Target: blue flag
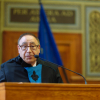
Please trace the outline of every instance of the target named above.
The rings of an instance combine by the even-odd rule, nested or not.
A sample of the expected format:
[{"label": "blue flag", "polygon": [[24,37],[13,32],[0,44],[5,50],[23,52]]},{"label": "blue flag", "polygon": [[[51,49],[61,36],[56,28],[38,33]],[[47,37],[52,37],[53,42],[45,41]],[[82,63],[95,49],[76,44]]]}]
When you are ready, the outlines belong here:
[{"label": "blue flag", "polygon": [[40,53],[39,57],[40,55],[40,57],[49,61],[55,63],[59,65],[63,65],[63,64],[60,57],[56,44],[52,33],[50,28],[49,23],[48,21],[43,7],[41,3],[40,7],[41,5],[40,10],[40,17],[39,30],[38,37],[40,41],[41,50]]}]

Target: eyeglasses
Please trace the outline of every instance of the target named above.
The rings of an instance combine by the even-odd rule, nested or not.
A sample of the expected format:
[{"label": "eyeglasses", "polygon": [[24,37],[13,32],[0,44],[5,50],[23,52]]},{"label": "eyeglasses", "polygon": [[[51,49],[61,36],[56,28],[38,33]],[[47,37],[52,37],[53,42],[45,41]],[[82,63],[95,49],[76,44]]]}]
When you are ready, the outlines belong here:
[{"label": "eyeglasses", "polygon": [[23,45],[19,45],[23,51],[27,50],[28,48],[29,46],[30,48],[32,50],[36,50],[39,45],[30,46]]}]

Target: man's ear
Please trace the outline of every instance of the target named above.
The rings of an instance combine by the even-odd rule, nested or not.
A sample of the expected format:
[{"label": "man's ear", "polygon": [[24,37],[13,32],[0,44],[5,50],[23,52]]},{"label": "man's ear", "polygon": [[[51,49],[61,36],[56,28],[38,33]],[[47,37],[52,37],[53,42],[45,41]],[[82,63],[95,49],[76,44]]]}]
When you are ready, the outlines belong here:
[{"label": "man's ear", "polygon": [[17,45],[18,51],[19,54],[20,49],[19,45]]},{"label": "man's ear", "polygon": [[39,54],[40,52],[40,44],[38,48],[39,48]]},{"label": "man's ear", "polygon": [[40,50],[40,46],[39,44],[39,48]]}]

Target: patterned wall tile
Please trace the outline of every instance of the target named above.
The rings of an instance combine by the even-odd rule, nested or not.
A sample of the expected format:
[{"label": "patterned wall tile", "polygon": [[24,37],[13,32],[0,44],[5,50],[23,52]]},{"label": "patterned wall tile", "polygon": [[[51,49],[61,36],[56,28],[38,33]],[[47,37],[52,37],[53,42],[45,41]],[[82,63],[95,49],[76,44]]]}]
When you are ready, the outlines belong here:
[{"label": "patterned wall tile", "polygon": [[86,6],[85,10],[86,14],[86,76],[93,77],[93,76],[98,77],[100,76],[100,7],[98,6]]}]

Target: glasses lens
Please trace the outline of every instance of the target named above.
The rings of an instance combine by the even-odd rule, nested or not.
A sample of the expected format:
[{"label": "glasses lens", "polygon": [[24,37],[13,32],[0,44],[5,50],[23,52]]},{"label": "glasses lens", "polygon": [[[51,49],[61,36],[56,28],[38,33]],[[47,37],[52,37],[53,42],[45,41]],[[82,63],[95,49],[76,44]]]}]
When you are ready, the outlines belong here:
[{"label": "glasses lens", "polygon": [[26,50],[27,48],[27,46],[21,46],[22,51],[23,50]]},{"label": "glasses lens", "polygon": [[30,46],[31,48],[31,50],[36,50],[37,46]]}]

